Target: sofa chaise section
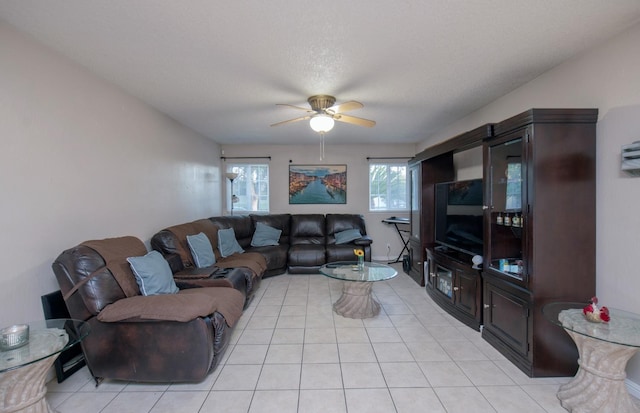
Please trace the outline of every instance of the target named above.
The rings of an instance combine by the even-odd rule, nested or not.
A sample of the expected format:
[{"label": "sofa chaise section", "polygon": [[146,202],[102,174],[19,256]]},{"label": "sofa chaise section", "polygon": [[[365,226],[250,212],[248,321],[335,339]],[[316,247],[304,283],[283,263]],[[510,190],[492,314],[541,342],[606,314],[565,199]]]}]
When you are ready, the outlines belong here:
[{"label": "sofa chaise section", "polygon": [[[239,291],[225,287],[181,291],[171,294],[142,296],[138,287],[135,278],[124,257],[145,255],[147,251],[142,241],[134,237],[121,237],[82,243],[61,253],[52,264],[53,269],[71,317],[85,321],[90,325],[91,331],[81,344],[88,366],[97,384],[104,378],[148,382],[200,382],[216,367],[228,344],[232,327],[241,314],[244,298]],[[115,255],[104,251],[118,251]]]}]

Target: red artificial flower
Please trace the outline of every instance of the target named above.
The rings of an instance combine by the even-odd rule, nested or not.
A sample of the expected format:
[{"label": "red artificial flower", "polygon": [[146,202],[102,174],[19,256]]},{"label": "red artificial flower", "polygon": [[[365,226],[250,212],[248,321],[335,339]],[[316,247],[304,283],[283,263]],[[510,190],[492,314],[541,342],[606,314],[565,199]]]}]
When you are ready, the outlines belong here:
[{"label": "red artificial flower", "polygon": [[593,308],[591,304],[589,304],[583,308],[583,314],[591,313],[593,312]]},{"label": "red artificial flower", "polygon": [[603,306],[600,310],[600,319],[604,322],[606,322],[610,321],[609,311],[607,307]]}]

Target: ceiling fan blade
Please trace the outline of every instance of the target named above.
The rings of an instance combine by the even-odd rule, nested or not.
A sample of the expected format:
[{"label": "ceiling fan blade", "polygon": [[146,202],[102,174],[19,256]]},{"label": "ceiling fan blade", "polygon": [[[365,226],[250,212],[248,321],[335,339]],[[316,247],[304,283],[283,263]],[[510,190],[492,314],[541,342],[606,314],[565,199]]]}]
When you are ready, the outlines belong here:
[{"label": "ceiling fan blade", "polygon": [[311,113],[314,113],[313,109],[301,107],[288,104],[275,104],[278,106],[283,106],[291,108],[298,110],[300,110]]},{"label": "ceiling fan blade", "polygon": [[296,122],[304,120],[309,119],[312,117],[310,116],[304,116],[302,117],[296,118],[279,122],[271,125],[269,126],[277,126],[285,124],[290,123]]},{"label": "ceiling fan blade", "polygon": [[337,114],[363,108],[363,104],[359,102],[355,101],[350,101],[335,105],[334,105],[326,109],[326,111],[332,114]]},{"label": "ceiling fan blade", "polygon": [[376,121],[356,117],[347,115],[337,114],[332,117],[337,121],[368,127],[372,127],[376,125]]}]

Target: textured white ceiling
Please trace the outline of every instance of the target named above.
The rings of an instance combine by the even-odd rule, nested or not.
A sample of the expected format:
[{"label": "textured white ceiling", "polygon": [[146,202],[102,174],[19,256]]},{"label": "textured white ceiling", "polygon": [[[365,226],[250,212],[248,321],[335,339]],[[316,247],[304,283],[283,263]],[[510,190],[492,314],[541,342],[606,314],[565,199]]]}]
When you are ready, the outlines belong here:
[{"label": "textured white ceiling", "polygon": [[307,107],[306,97],[316,94],[332,94],[341,102],[358,99],[366,107],[348,114],[378,121],[373,129],[340,123],[327,136],[328,141],[351,143],[419,142],[441,128],[505,94],[573,56],[600,43],[640,21],[640,0],[395,0],[340,1],[278,0],[261,1],[167,0],[0,0],[0,19],[24,31],[154,107],[217,142],[227,144],[284,144],[317,143],[317,137],[305,121],[271,128],[272,123],[300,116],[300,112],[275,106],[278,102]]}]

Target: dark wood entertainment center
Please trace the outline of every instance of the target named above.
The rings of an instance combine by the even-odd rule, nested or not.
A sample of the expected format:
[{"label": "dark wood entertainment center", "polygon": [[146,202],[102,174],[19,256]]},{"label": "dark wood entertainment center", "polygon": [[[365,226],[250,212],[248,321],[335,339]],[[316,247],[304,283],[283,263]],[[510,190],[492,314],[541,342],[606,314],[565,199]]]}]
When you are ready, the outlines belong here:
[{"label": "dark wood entertainment center", "polygon": [[[425,288],[430,297],[445,310],[470,327],[483,332],[481,336],[530,377],[573,375],[577,368],[577,352],[574,344],[563,330],[544,319],[541,309],[546,303],[554,301],[588,301],[595,293],[595,162],[597,109],[532,109],[501,122],[485,125],[424,150],[409,162],[412,200],[411,229],[409,244],[411,263],[410,275]],[[483,266],[479,269],[472,267],[472,255],[437,243],[435,239],[435,184],[457,180],[453,154],[481,146],[483,150]]]}]

